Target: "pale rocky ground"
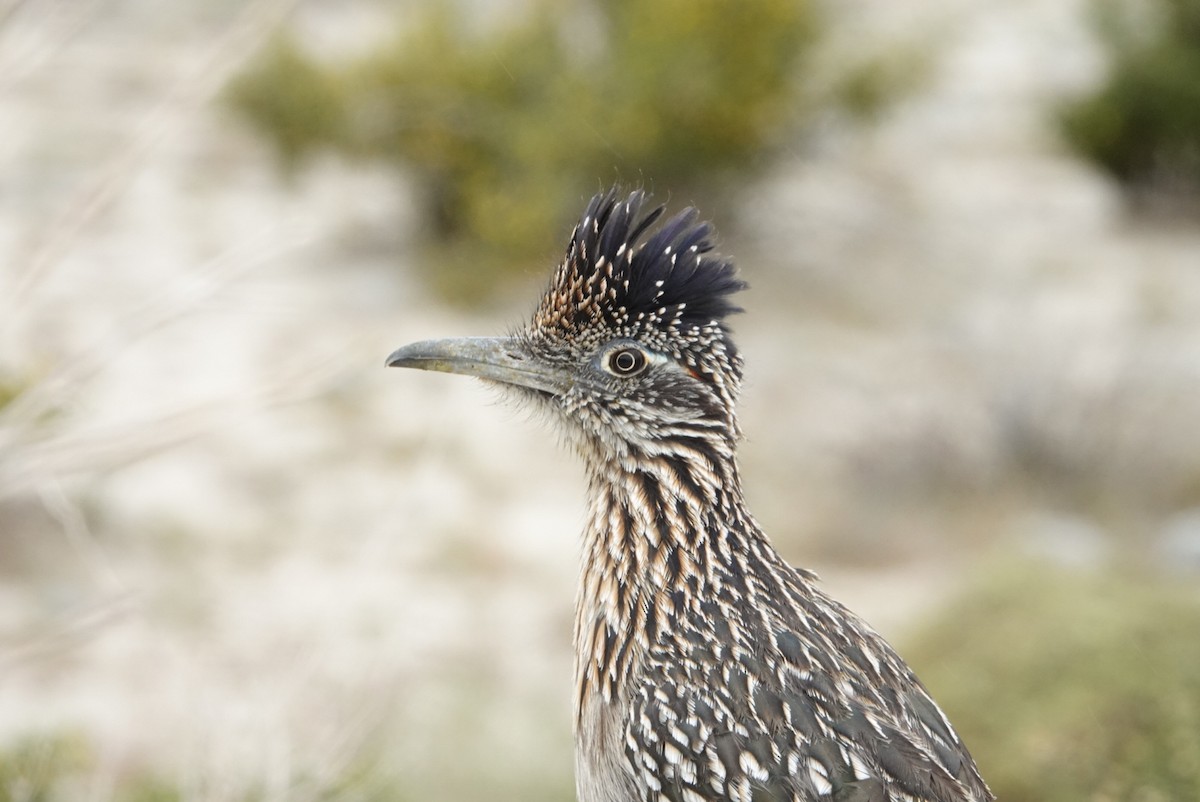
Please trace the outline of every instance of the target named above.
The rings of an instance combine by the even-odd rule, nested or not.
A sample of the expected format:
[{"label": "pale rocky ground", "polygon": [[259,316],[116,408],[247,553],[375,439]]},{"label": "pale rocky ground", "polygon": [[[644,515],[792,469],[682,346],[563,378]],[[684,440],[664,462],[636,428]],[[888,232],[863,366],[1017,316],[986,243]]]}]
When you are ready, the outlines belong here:
[{"label": "pale rocky ground", "polygon": [[[33,733],[83,733],[100,766],[79,799],[107,799],[124,772],[150,767],[177,782],[188,799],[234,800],[253,787],[272,799],[309,799],[360,760],[374,760],[443,798],[521,797],[546,775],[569,787],[569,630],[581,510],[581,470],[547,430],[470,380],[381,369],[394,346],[428,336],[499,332],[529,311],[532,297],[490,317],[443,310],[412,273],[414,213],[402,182],[383,168],[325,159],[286,183],[263,145],[213,101],[213,94],[274,21],[291,10],[302,32],[326,48],[354,48],[380,28],[370,4],[26,2],[0,25],[0,378],[34,388],[0,413],[0,746]],[[1099,559],[1114,535],[1187,530],[1186,510],[1074,504],[1011,479],[1029,439],[1085,486],[1181,486],[1199,503],[1200,235],[1194,227],[1129,222],[1113,185],[1066,154],[1047,123],[1054,99],[1095,82],[1103,65],[1076,0],[875,2],[845,6],[836,46],[849,52],[875,42],[919,49],[930,63],[926,82],[868,131],[833,128],[745,190],[737,232],[725,240],[754,286],[736,330],[750,366],[743,407],[746,482],[756,511],[792,560],[818,569],[833,592],[897,639],[956,593],[1002,541],[1017,539],[1074,562]],[[455,759],[472,771],[438,776]]]}]

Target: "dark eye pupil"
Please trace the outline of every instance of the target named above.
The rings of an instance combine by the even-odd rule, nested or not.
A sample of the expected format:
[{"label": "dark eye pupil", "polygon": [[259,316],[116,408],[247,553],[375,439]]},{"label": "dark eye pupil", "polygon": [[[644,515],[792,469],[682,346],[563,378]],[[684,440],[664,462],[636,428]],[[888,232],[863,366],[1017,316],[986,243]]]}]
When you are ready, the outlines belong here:
[{"label": "dark eye pupil", "polygon": [[644,358],[640,352],[629,350],[624,350],[615,354],[612,360],[612,366],[618,372],[624,374],[630,374],[640,369],[644,362]]}]

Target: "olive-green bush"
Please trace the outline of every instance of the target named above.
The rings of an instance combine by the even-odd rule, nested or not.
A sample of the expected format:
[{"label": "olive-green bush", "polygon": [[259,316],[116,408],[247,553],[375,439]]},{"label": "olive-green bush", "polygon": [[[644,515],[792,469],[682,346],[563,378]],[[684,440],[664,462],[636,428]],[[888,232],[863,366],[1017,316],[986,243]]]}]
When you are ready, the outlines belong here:
[{"label": "olive-green bush", "polygon": [[1078,575],[1041,568],[1011,567],[981,582],[945,616],[908,645],[905,653],[968,743],[993,791],[1005,802],[1105,802],[1200,799],[1200,594],[1194,582],[1173,581],[1157,576]]},{"label": "olive-green bush", "polygon": [[1061,126],[1067,140],[1076,150],[1117,177],[1134,195],[1152,192],[1194,196],[1200,192],[1200,0],[1102,0],[1096,4],[1099,33],[1112,61],[1107,79],[1094,93],[1065,105],[1061,114]]},{"label": "olive-green bush", "polygon": [[402,33],[383,46],[345,63],[322,64],[284,33],[229,85],[227,95],[234,108],[273,141],[284,164],[292,167],[320,148],[393,163],[417,182],[436,285],[460,300],[487,290],[493,270],[544,272],[539,258],[554,255],[586,196],[615,180],[688,194],[718,187],[733,170],[767,163],[767,155],[803,116],[799,78],[818,31],[813,4],[804,0],[541,0],[526,17],[478,30],[461,6],[448,3],[429,4],[405,21]]}]

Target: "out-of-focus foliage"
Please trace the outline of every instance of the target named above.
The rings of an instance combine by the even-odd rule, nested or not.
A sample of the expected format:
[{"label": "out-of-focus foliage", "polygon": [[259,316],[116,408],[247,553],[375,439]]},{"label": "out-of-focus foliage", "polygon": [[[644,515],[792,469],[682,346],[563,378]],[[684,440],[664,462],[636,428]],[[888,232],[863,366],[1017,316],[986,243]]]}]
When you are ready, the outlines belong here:
[{"label": "out-of-focus foliage", "polygon": [[[115,802],[180,802],[185,799],[206,798],[234,799],[245,802],[280,798],[278,792],[245,789],[234,792],[222,784],[227,778],[207,778],[201,770],[186,783],[169,780],[144,768],[102,765],[94,747],[85,736],[72,733],[43,733],[24,737],[0,752],[0,802],[74,802],[79,799],[96,798],[95,776],[104,775],[106,788],[101,798]],[[371,765],[353,763],[331,777],[294,778],[287,789],[297,798],[316,800],[358,800],[362,802],[400,802],[417,797],[401,789],[395,777]]]},{"label": "out-of-focus foliage", "polygon": [[858,54],[856,58],[846,58],[839,66],[826,100],[856,122],[870,123],[877,122],[898,99],[912,94],[928,79],[935,56],[923,42],[921,45],[900,45],[888,48],[881,52]]},{"label": "out-of-focus foliage", "polygon": [[[29,735],[0,752],[0,802],[62,802],[95,796],[97,790],[88,784],[97,772],[97,757],[85,738],[78,735],[61,733]],[[115,771],[115,767],[107,767],[115,786],[105,798],[118,802],[178,802],[186,797],[179,789],[147,773]]]},{"label": "out-of-focus foliage", "polygon": [[1099,30],[1112,61],[1107,81],[1092,94],[1067,105],[1062,113],[1062,128],[1070,144],[1086,157],[1105,168],[1132,190],[1165,190],[1173,194],[1200,194],[1200,0],[1103,0],[1097,4]]},{"label": "out-of-focus foliage", "polygon": [[759,162],[801,114],[799,77],[818,34],[813,4],[802,0],[542,0],[526,17],[480,31],[465,7],[450,3],[424,4],[393,41],[349,63],[320,65],[284,34],[227,90],[233,106],[274,142],[284,162],[292,165],[319,148],[390,161],[418,180],[433,254],[434,282],[452,298],[466,299],[488,288],[488,269],[530,270],[531,260],[554,253],[587,194],[616,179],[684,192],[715,186],[727,171]]},{"label": "out-of-focus foliage", "polygon": [[986,581],[906,649],[907,656],[967,742],[995,793],[1007,802],[1100,802],[1104,800],[1200,800],[1200,595],[1194,586],[1176,585],[1160,577],[1086,576],[1040,569],[1010,568]]},{"label": "out-of-focus foliage", "polygon": [[281,160],[286,168],[293,168],[317,143],[333,141],[342,136],[344,127],[342,89],[335,77],[317,66],[288,37],[278,37],[272,43],[269,51],[260,58],[252,72],[244,74],[231,88],[231,96],[236,105],[247,112],[261,129],[269,132]]},{"label": "out-of-focus foliage", "polygon": [[88,761],[87,750],[79,740],[63,736],[50,737],[29,737],[14,744],[0,754],[0,802],[47,802],[63,798],[64,786],[84,768]]},{"label": "out-of-focus foliage", "polygon": [[3,410],[25,390],[25,385],[21,384],[2,372],[0,372],[0,410]]}]

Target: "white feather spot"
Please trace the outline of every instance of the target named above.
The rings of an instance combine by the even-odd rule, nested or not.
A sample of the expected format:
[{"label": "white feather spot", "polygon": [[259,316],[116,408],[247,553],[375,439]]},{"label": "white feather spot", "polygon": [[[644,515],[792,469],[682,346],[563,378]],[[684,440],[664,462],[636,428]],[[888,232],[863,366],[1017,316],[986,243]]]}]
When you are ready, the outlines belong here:
[{"label": "white feather spot", "polygon": [[816,760],[810,759],[808,762],[809,776],[812,783],[818,794],[823,795],[828,795],[832,793],[833,787],[829,780],[827,772],[824,766]]},{"label": "white feather spot", "polygon": [[874,651],[864,645],[860,647],[862,653],[870,663],[874,669],[876,673],[879,673],[881,666],[878,658]]},{"label": "white feather spot", "polygon": [[856,780],[861,780],[870,779],[872,775],[859,755],[855,753],[851,753],[850,758],[850,763],[855,775]]},{"label": "white feather spot", "polygon": [[739,757],[739,765],[748,777],[765,782],[769,778],[769,774],[752,753],[748,751],[743,751]]}]

